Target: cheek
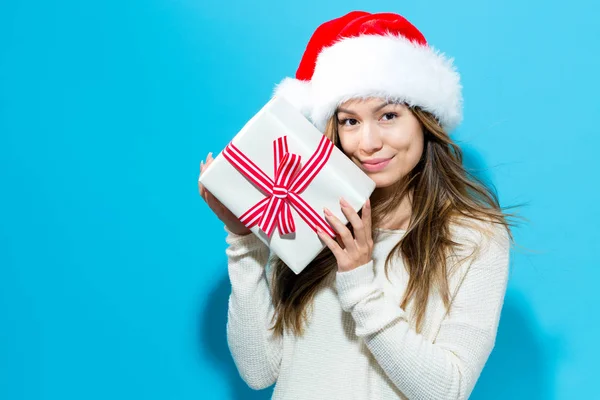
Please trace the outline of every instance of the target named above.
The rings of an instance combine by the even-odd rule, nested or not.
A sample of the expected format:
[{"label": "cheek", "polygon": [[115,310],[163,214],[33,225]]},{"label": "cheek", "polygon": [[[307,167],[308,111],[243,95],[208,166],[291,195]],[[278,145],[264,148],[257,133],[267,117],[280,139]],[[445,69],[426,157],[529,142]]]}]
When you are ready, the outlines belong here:
[{"label": "cheek", "polygon": [[410,147],[410,152],[411,156],[414,160],[414,164],[416,164],[420,159],[422,155],[424,147],[424,139],[422,134],[421,134],[416,137],[415,138]]},{"label": "cheek", "polygon": [[346,135],[340,134],[339,137],[340,143],[342,148],[347,155],[352,155],[357,150],[358,146],[358,141],[356,137],[356,135]]},{"label": "cheek", "polygon": [[406,168],[410,169],[416,165],[422,156],[424,145],[424,138],[422,132],[414,132],[413,134],[407,135],[399,135],[389,142],[390,146],[394,148],[398,153],[401,156],[399,160],[403,165]]},{"label": "cheek", "polygon": [[390,146],[397,150],[401,152],[413,152],[418,151],[423,148],[423,139],[422,135],[414,134],[402,134],[392,136],[387,142]]}]

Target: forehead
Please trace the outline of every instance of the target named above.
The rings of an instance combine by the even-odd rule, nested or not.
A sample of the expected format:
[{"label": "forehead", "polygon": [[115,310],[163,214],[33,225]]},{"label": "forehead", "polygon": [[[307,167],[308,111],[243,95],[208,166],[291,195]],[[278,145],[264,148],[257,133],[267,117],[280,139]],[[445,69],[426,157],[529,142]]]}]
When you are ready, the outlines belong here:
[{"label": "forehead", "polygon": [[363,111],[361,110],[369,111],[372,109],[387,103],[388,104],[395,104],[400,105],[404,103],[393,99],[381,97],[369,97],[367,98],[353,98],[341,103],[338,107],[343,109],[355,111]]},{"label": "forehead", "polygon": [[387,99],[382,97],[370,97],[366,98],[353,98],[341,103],[339,107],[345,108],[353,106],[365,106],[378,105],[382,103],[387,101]]}]

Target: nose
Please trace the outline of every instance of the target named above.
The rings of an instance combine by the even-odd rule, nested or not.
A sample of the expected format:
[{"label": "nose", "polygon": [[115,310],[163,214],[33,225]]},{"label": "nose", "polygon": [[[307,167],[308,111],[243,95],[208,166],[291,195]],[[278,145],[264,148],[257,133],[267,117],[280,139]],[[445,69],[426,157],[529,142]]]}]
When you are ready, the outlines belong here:
[{"label": "nose", "polygon": [[362,126],[361,138],[360,145],[360,150],[368,155],[375,153],[381,149],[383,145],[383,142],[379,128],[376,123],[372,122],[365,122]]}]

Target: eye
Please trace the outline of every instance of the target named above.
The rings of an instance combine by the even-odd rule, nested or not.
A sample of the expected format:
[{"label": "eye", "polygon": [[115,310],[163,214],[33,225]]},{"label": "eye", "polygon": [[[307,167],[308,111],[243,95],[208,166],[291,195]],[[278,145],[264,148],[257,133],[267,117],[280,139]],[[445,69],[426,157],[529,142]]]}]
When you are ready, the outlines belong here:
[{"label": "eye", "polygon": [[397,117],[398,115],[397,113],[391,112],[387,112],[389,113],[385,113],[382,118],[385,117],[388,119],[384,119],[388,121],[393,119]]},{"label": "eye", "polygon": [[357,124],[359,122],[355,119],[351,118],[346,118],[348,119],[344,119],[338,120],[339,124],[347,126],[353,126]]}]

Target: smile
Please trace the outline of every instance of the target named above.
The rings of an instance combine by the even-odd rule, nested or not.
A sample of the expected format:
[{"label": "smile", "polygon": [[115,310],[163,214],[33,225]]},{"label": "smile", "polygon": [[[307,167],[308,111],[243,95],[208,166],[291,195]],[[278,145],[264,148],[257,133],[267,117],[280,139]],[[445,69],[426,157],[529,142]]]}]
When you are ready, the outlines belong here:
[{"label": "smile", "polygon": [[393,156],[392,158],[384,159],[380,159],[366,160],[361,162],[362,168],[370,172],[376,172],[381,170],[385,168],[389,163],[392,160]]}]

